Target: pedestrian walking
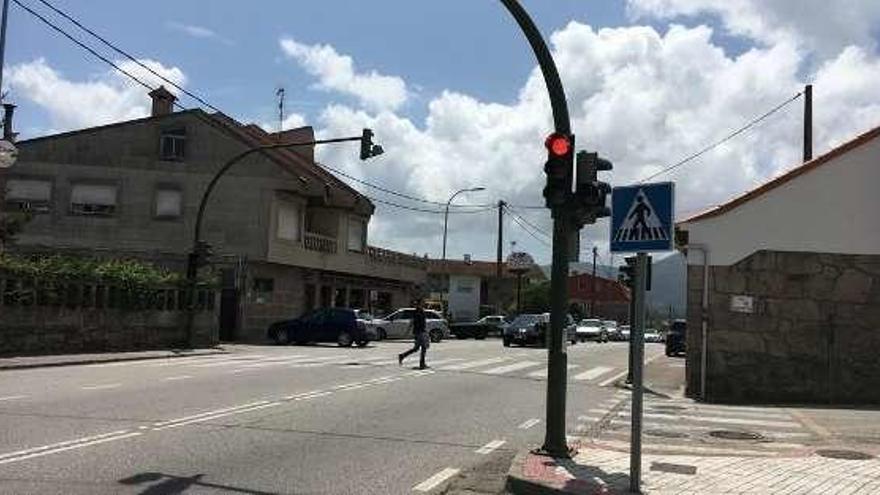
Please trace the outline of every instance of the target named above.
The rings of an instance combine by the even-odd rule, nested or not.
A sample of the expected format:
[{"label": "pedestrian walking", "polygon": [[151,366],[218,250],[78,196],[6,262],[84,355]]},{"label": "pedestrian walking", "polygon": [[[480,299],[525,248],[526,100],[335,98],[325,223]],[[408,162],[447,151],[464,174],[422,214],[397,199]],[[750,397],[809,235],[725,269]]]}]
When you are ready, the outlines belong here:
[{"label": "pedestrian walking", "polygon": [[429,346],[430,341],[426,326],[426,315],[424,309],[424,305],[422,300],[417,300],[416,305],[411,324],[414,338],[414,345],[412,349],[398,355],[399,364],[402,365],[405,358],[415,352],[420,351],[420,362],[419,369],[423,370],[429,368],[425,363],[426,352]]}]

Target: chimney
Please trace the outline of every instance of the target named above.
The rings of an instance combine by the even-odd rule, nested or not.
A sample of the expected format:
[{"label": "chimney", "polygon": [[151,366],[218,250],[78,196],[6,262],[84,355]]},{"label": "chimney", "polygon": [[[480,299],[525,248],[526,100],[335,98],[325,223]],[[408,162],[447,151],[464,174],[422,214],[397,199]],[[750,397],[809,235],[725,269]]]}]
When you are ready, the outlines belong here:
[{"label": "chimney", "polygon": [[13,130],[13,116],[16,106],[13,104],[6,103],[2,105],[4,109],[3,124],[3,140],[14,143],[16,135]]},{"label": "chimney", "polygon": [[177,98],[163,86],[160,87],[150,92],[149,95],[152,99],[152,107],[151,116],[154,117],[171,114],[173,111],[173,105]]},{"label": "chimney", "polygon": [[464,257],[464,262],[469,265],[472,263],[472,258],[470,254],[465,254]]}]

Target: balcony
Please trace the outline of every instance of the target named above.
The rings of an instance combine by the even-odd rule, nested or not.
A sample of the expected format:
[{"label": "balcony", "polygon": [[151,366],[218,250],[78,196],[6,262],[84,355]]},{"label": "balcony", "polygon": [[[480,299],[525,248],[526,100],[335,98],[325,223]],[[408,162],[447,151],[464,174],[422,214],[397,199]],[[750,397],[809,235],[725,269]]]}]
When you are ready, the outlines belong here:
[{"label": "balcony", "polygon": [[331,254],[336,254],[338,249],[338,242],[336,238],[310,232],[305,232],[303,238],[303,247],[308,250]]},{"label": "balcony", "polygon": [[391,265],[403,266],[420,270],[427,270],[427,261],[422,258],[376,247],[370,246],[367,249],[367,255],[370,262]]}]

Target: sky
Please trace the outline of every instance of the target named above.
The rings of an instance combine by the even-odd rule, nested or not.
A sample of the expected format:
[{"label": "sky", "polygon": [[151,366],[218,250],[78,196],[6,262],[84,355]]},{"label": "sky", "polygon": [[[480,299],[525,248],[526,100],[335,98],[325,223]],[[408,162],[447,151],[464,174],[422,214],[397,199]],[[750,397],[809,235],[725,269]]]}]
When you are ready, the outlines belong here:
[{"label": "sky", "polygon": [[[458,189],[484,187],[485,191],[459,194],[449,217],[449,258],[495,259],[497,210],[466,205],[487,205],[503,199],[513,206],[505,221],[504,251],[526,251],[541,263],[549,262],[551,221],[542,204],[544,139],[553,129],[545,87],[531,51],[511,17],[497,0],[344,0],[304,1],[154,0],[148,3],[101,0],[50,0],[53,4],[167,77],[243,123],[254,122],[273,132],[279,128],[276,91],[283,86],[286,96],[285,129],[310,124],[321,138],[356,134],[370,126],[387,153],[362,163],[355,145],[330,145],[317,149],[318,160],[357,178],[425,201],[416,201],[357,184],[356,188],[371,197],[429,211],[399,209],[378,201],[369,228],[369,244],[439,258],[442,247],[442,204]],[[606,176],[613,186],[635,183],[717,141],[800,92],[808,82],[814,85],[814,151],[817,155],[880,123],[880,1],[860,0],[522,0],[549,42],[564,84],[578,149],[597,151],[616,165]],[[145,116],[150,111],[146,91],[12,3],[10,10],[3,90],[17,106],[16,128],[25,138]],[[676,216],[679,220],[724,202],[800,164],[803,102],[798,98],[756,126],[656,180],[676,182]],[[16,0],[37,11],[153,86],[157,79],[103,47],[49,10],[41,0]],[[580,232],[585,253],[595,244],[601,263],[615,262],[607,251],[608,223],[604,219]],[[200,106],[181,94],[184,107]]]}]

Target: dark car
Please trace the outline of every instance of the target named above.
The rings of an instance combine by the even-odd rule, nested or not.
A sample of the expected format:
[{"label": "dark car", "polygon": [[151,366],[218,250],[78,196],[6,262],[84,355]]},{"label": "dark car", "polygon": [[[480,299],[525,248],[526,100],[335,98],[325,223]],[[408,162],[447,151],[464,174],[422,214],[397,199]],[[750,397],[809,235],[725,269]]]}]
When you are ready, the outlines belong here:
[{"label": "dark car", "polygon": [[686,320],[674,320],[671,325],[666,335],[665,348],[665,352],[667,356],[674,356],[680,354],[684,354],[686,351]]},{"label": "dark car", "polygon": [[[550,316],[548,312],[541,314],[522,314],[516,317],[503,331],[503,342],[504,346],[509,346],[513,344],[525,345],[536,344],[545,348],[547,341],[547,334],[550,324]],[[575,343],[574,327],[572,318],[568,315],[565,330],[565,337],[571,344]]]},{"label": "dark car", "polygon": [[475,322],[469,323],[455,323],[450,325],[450,331],[456,338],[461,339],[471,338],[480,339],[485,339],[487,335],[503,333],[503,328],[508,325],[506,324],[503,316],[486,316]]},{"label": "dark car", "polygon": [[277,344],[287,344],[292,342],[298,344],[304,344],[312,342],[336,342],[339,346],[348,347],[355,343],[360,347],[366,346],[370,340],[364,321],[358,321],[356,310],[340,308],[324,308],[310,312],[299,318],[273,323],[268,330],[268,337]]}]

